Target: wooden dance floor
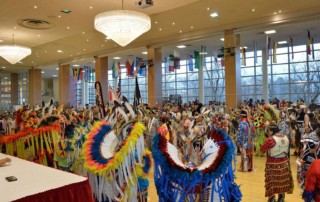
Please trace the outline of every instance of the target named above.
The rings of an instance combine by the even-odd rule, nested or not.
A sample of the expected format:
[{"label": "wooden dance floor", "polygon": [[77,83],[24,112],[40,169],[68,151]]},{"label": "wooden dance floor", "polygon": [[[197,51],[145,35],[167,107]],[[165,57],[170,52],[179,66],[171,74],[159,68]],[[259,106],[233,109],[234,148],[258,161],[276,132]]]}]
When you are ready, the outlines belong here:
[{"label": "wooden dance floor", "polygon": [[[240,156],[237,156],[237,163],[236,161],[237,166],[235,174],[237,178],[236,181],[240,187],[240,189],[243,195],[242,202],[266,202],[267,198],[265,197],[264,180],[264,171],[265,167],[266,157],[254,157],[254,161],[255,172],[247,172],[245,173],[237,171],[239,167],[240,160]],[[294,180],[294,189],[293,194],[286,194],[285,202],[303,202],[301,197],[302,191],[298,186],[297,181],[297,166],[296,162],[297,157],[291,156],[290,160],[292,172]],[[153,167],[148,177],[150,181],[148,201],[153,202],[159,201],[157,195],[153,177]],[[294,152],[291,150],[291,154]]]}]

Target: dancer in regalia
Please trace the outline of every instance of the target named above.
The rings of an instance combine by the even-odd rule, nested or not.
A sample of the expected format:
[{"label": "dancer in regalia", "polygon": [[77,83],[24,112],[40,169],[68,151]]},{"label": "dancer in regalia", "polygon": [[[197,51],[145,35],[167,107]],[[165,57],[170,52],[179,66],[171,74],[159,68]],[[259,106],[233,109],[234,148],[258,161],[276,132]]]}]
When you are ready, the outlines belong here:
[{"label": "dancer in regalia", "polygon": [[316,202],[320,201],[320,191],[319,193],[320,187],[320,161],[319,159],[312,162],[307,173],[305,187],[303,194],[304,201],[307,202]]},{"label": "dancer in regalia", "polygon": [[251,172],[253,169],[253,157],[252,159],[253,154],[253,150],[251,129],[249,120],[247,118],[247,113],[244,109],[241,112],[242,119],[239,124],[239,131],[238,138],[237,140],[241,150],[242,150],[241,155],[241,159],[240,170],[238,171],[245,172]]},{"label": "dancer in regalia", "polygon": [[273,122],[271,122],[268,127],[265,134],[269,136],[265,141],[260,150],[262,152],[267,152],[267,158],[265,172],[265,187],[266,189],[265,196],[268,197],[268,202],[275,202],[275,195],[278,194],[278,202],[284,202],[285,193],[292,193],[293,189],[293,183],[292,174],[290,168],[290,164],[288,156],[289,140],[287,136],[282,134],[278,133],[279,131],[278,126]]}]

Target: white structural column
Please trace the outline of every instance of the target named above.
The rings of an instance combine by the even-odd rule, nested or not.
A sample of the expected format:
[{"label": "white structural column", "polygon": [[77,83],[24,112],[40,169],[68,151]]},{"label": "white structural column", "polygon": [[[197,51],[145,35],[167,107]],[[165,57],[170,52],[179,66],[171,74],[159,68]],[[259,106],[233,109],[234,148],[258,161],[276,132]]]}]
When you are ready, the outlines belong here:
[{"label": "white structural column", "polygon": [[199,87],[199,101],[200,103],[204,103],[204,73],[203,68],[204,70],[204,65],[206,65],[205,60],[204,58],[204,62],[200,62],[201,65],[202,63],[202,67],[200,67],[198,71]]},{"label": "white structural column", "polygon": [[269,103],[268,96],[268,68],[267,63],[266,50],[262,50],[262,74],[263,90],[262,88],[263,92],[263,98],[265,102],[265,103]]}]

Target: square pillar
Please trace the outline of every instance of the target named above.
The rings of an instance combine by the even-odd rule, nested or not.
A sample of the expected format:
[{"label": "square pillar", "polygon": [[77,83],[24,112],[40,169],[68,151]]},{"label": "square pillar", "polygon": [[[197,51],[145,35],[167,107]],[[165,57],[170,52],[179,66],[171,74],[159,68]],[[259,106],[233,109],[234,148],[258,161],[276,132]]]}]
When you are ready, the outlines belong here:
[{"label": "square pillar", "polygon": [[72,78],[70,64],[65,64],[67,65],[60,65],[59,68],[59,104],[63,104],[67,106],[69,105],[75,107],[76,107],[76,82],[73,77]]},{"label": "square pillar", "polygon": [[30,69],[29,72],[29,104],[31,107],[36,105],[37,103],[40,107],[42,105],[42,101],[41,86],[41,82],[42,78],[41,73],[41,69]]},{"label": "square pillar", "polygon": [[225,78],[226,100],[226,105],[229,107],[236,107],[240,105],[241,103],[241,77],[240,54],[240,36],[239,34],[235,35],[232,30],[225,30],[224,42],[224,46],[225,68]]},{"label": "square pillar", "polygon": [[152,62],[153,65],[149,65],[148,68],[148,102],[150,106],[154,106],[157,104],[161,104],[162,102],[162,49],[160,48],[148,48],[148,58],[149,62],[153,61]]},{"label": "square pillar", "polygon": [[108,101],[108,58],[107,56],[105,57],[95,57],[95,69],[96,81],[99,81],[101,85],[102,94],[104,103],[104,106]]},{"label": "square pillar", "polygon": [[11,73],[10,78],[11,76],[11,104],[12,106],[20,104],[18,102],[18,91],[19,85],[18,74],[16,73]]}]

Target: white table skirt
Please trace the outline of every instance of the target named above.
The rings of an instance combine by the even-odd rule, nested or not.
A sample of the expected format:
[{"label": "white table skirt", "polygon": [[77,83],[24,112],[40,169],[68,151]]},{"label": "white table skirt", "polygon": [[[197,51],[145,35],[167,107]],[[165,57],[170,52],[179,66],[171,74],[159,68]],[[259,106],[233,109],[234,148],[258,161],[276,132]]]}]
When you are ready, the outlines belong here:
[{"label": "white table skirt", "polygon": [[[4,166],[0,166],[0,202],[6,202],[19,199],[24,197],[57,188],[67,185],[80,182],[85,181],[87,178],[76,175],[55,169],[44,166],[38,164],[0,153],[0,159],[8,157],[12,159],[11,163]],[[9,176],[13,176],[17,177],[18,181],[8,182],[5,178]]]}]

